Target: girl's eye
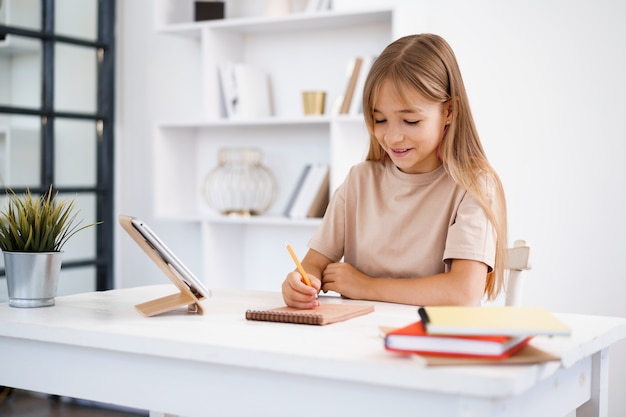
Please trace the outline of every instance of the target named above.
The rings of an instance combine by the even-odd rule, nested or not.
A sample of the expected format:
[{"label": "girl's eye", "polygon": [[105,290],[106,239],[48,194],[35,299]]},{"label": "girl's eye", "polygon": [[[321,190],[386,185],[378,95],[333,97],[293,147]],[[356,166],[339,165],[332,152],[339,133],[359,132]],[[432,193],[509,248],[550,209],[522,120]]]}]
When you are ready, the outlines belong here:
[{"label": "girl's eye", "polygon": [[375,124],[380,124],[386,122],[386,120],[384,119],[374,119]]},{"label": "girl's eye", "polygon": [[411,121],[405,120],[404,122],[409,125],[413,126],[418,124],[419,123],[419,119],[418,121]]}]

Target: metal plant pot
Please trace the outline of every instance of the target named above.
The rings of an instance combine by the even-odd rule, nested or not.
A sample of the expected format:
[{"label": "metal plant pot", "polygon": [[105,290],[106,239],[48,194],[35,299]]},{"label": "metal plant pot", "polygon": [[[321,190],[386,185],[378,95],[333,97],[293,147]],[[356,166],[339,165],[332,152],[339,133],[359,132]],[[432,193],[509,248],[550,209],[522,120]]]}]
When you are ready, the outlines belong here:
[{"label": "metal plant pot", "polygon": [[5,265],[5,272],[7,280],[9,302],[9,306],[26,308],[54,306],[57,291],[63,252],[8,252],[3,252]]}]

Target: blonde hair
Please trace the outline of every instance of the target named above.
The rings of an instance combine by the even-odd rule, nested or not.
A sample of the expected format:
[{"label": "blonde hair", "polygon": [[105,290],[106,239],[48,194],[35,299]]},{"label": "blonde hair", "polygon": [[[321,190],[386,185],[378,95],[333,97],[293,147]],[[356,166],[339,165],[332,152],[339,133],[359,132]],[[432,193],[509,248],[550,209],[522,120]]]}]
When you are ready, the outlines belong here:
[{"label": "blonde hair", "polygon": [[[451,120],[440,146],[440,156],[445,170],[457,184],[474,196],[485,211],[495,229],[497,235],[495,264],[493,270],[488,273],[484,293],[490,299],[494,299],[503,288],[507,238],[507,225],[506,202],[503,187],[497,174],[488,161],[480,141],[473,119],[461,74],[454,54],[448,43],[439,36],[431,34],[405,36],[388,45],[374,63],[365,82],[363,98],[364,117],[370,136],[370,146],[366,160],[383,161],[387,156],[374,135],[374,116],[373,111],[381,85],[384,81],[392,83],[398,93],[406,99],[404,91],[416,91],[428,100],[443,103],[450,101],[452,105]],[[488,195],[491,188],[495,189],[495,196]]]}]

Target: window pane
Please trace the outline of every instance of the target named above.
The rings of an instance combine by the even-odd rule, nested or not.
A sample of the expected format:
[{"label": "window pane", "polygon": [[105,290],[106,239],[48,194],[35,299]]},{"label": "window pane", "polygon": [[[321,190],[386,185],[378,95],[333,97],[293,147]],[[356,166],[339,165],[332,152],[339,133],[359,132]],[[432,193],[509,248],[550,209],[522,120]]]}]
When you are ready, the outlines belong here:
[{"label": "window pane", "polygon": [[95,291],[96,287],[96,272],[95,267],[84,267],[80,268],[62,269],[59,278],[58,292],[57,295],[60,296]]},{"label": "window pane", "polygon": [[[6,279],[3,275],[1,278],[0,276],[0,303],[8,302],[8,291]],[[3,259],[1,260],[2,264],[2,267],[4,267],[3,263]]]},{"label": "window pane", "polygon": [[[70,238],[63,248],[65,260],[83,260],[89,258],[95,258],[96,254],[96,226],[92,226],[80,231]],[[68,200],[75,199],[76,224],[80,224],[80,227],[96,222],[96,197],[94,193],[66,194],[59,193],[58,198],[62,200]]]},{"label": "window pane", "polygon": [[55,124],[55,150],[54,154],[55,158],[55,183],[59,186],[95,186],[96,182],[96,171],[97,167],[96,158],[96,148],[97,142],[95,121],[80,121],[61,119],[56,119]]},{"label": "window pane", "polygon": [[41,76],[42,72],[41,65],[41,41],[12,35],[7,35],[5,40],[0,41],[0,105],[38,109],[41,107]]},{"label": "window pane", "polygon": [[0,24],[4,24],[8,26],[13,26],[30,29],[41,30],[41,0],[0,0]]},{"label": "window pane", "polygon": [[40,168],[41,142],[40,138],[41,126],[39,117],[33,116],[9,115],[0,115],[0,176],[4,185],[8,187],[38,187],[40,176]]},{"label": "window pane", "polygon": [[3,127],[1,127],[1,121],[0,124],[0,187],[4,187],[8,184],[6,182],[8,178],[8,167],[9,163],[8,150],[8,131]]},{"label": "window pane", "polygon": [[59,43],[58,43],[55,45],[54,100],[55,111],[69,111],[85,113],[95,113],[96,109],[97,73],[97,64],[96,49]]},{"label": "window pane", "polygon": [[97,0],[55,0],[55,32],[60,35],[80,38],[93,41],[97,39]]}]

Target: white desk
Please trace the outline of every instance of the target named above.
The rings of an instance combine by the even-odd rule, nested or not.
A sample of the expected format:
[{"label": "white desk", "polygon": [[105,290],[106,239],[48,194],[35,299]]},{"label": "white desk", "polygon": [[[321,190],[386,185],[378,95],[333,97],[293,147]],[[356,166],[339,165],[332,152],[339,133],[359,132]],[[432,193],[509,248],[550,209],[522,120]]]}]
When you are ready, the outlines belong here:
[{"label": "white desk", "polygon": [[558,315],[573,328],[572,338],[535,338],[534,345],[562,356],[563,360],[539,365],[468,367],[424,367],[419,360],[386,352],[377,326],[401,326],[417,319],[415,307],[378,303],[373,314],[326,326],[314,326],[245,321],[244,313],[247,308],[266,308],[283,305],[279,293],[226,290],[215,290],[212,298],[203,302],[206,312],[204,316],[186,314],[185,310],[146,319],[134,310],[135,304],[175,292],[172,284],[58,297],[54,308],[18,309],[0,303],[0,385],[194,417],[209,416],[382,416],[559,416],[579,406],[578,415],[606,416],[608,346],[626,336],[626,319],[608,317]]}]

